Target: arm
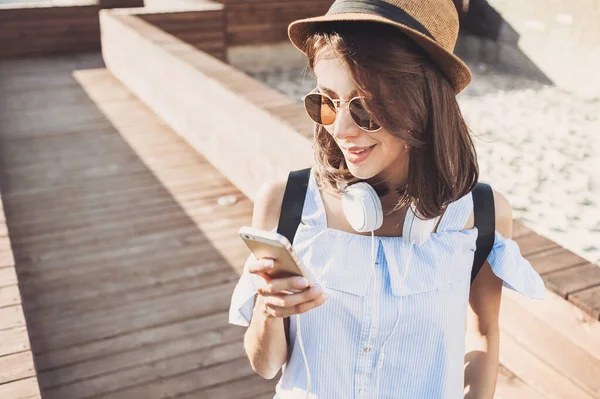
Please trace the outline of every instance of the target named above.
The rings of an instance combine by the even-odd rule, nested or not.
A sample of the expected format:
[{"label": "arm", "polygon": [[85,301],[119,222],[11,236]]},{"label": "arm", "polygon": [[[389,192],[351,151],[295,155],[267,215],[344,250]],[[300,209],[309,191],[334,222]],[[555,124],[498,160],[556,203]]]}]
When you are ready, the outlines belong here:
[{"label": "arm", "polygon": [[[288,358],[288,350],[285,331],[289,328],[289,316],[303,313],[323,304],[328,297],[322,287],[315,286],[307,287],[308,281],[300,282],[297,276],[281,278],[269,278],[268,272],[273,266],[273,260],[260,259],[248,265],[248,272],[256,275],[257,293],[249,326],[244,337],[244,347],[254,370],[264,378],[271,379],[276,376]],[[267,230],[272,230],[278,223],[280,213],[287,180],[275,182],[266,182],[260,189],[255,202],[252,225],[256,228]]]},{"label": "arm", "polygon": [[[494,274],[488,262],[486,261],[472,285],[469,301],[470,306],[468,314],[466,337],[466,344],[467,354],[465,358],[467,365],[465,369],[465,387],[468,387],[465,399],[493,399],[499,367],[499,317],[502,288],[502,280]],[[512,238],[512,208],[507,199],[498,192],[494,191],[494,197],[496,213],[496,230],[507,238]]]},{"label": "arm", "polygon": [[[287,346],[284,329],[283,318],[274,317],[268,313],[262,295],[256,295],[254,309],[251,321],[244,337],[244,347],[254,371],[264,378],[270,379],[274,378],[287,359]],[[286,180],[282,181],[268,181],[262,185],[257,194],[254,205],[252,221],[252,227],[270,231],[277,225],[285,190]]]}]

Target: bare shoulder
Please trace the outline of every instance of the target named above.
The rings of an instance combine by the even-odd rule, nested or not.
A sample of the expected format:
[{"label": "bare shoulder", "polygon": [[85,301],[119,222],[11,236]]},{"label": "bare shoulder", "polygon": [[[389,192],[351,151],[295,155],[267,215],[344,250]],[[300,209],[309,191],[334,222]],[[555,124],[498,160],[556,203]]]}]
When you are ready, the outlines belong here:
[{"label": "bare shoulder", "polygon": [[493,191],[495,210],[495,214],[496,230],[506,238],[511,238],[512,236],[513,213],[512,206],[508,200],[504,195],[494,189]]},{"label": "bare shoulder", "polygon": [[268,180],[262,183],[255,197],[252,220],[252,227],[267,230],[273,229],[278,223],[287,181],[287,176]]},{"label": "bare shoulder", "polygon": [[[495,213],[495,220],[496,230],[506,238],[512,238],[512,227],[513,217],[512,206],[506,197],[501,193],[495,190],[493,190]],[[474,212],[472,212],[464,229],[471,229],[474,225]]]}]

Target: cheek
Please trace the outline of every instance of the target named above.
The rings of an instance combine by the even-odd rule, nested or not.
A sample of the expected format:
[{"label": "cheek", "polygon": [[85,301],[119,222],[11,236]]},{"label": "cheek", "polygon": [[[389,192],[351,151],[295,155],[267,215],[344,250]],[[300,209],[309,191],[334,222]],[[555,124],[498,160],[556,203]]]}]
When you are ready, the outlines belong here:
[{"label": "cheek", "polygon": [[398,160],[407,156],[407,152],[405,148],[405,144],[397,139],[396,137],[390,135],[390,137],[382,138],[380,140],[380,145],[383,157],[382,162],[389,163],[394,162]]}]

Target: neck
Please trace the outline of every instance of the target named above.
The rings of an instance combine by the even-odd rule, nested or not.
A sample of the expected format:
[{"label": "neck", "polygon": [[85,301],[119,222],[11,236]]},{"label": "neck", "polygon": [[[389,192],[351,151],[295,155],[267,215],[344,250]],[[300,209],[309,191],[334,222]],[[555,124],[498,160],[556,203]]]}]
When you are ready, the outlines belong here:
[{"label": "neck", "polygon": [[366,181],[373,186],[382,199],[397,201],[399,197],[398,190],[406,186],[408,179],[408,167],[404,165],[400,165],[392,170],[384,170]]}]

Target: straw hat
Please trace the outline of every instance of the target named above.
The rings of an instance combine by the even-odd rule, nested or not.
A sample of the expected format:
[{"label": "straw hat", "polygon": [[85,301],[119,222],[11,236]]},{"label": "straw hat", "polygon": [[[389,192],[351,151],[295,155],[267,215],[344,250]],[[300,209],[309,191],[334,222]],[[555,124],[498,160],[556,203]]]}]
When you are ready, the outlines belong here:
[{"label": "straw hat", "polygon": [[448,79],[453,87],[456,94],[462,91],[471,81],[471,73],[466,64],[453,54],[459,30],[459,20],[456,8],[452,0],[336,0],[325,15],[321,16],[297,20],[291,23],[288,28],[288,35],[292,43],[302,52],[305,39],[331,21],[368,21],[386,24],[396,27],[413,40],[428,53]]}]

